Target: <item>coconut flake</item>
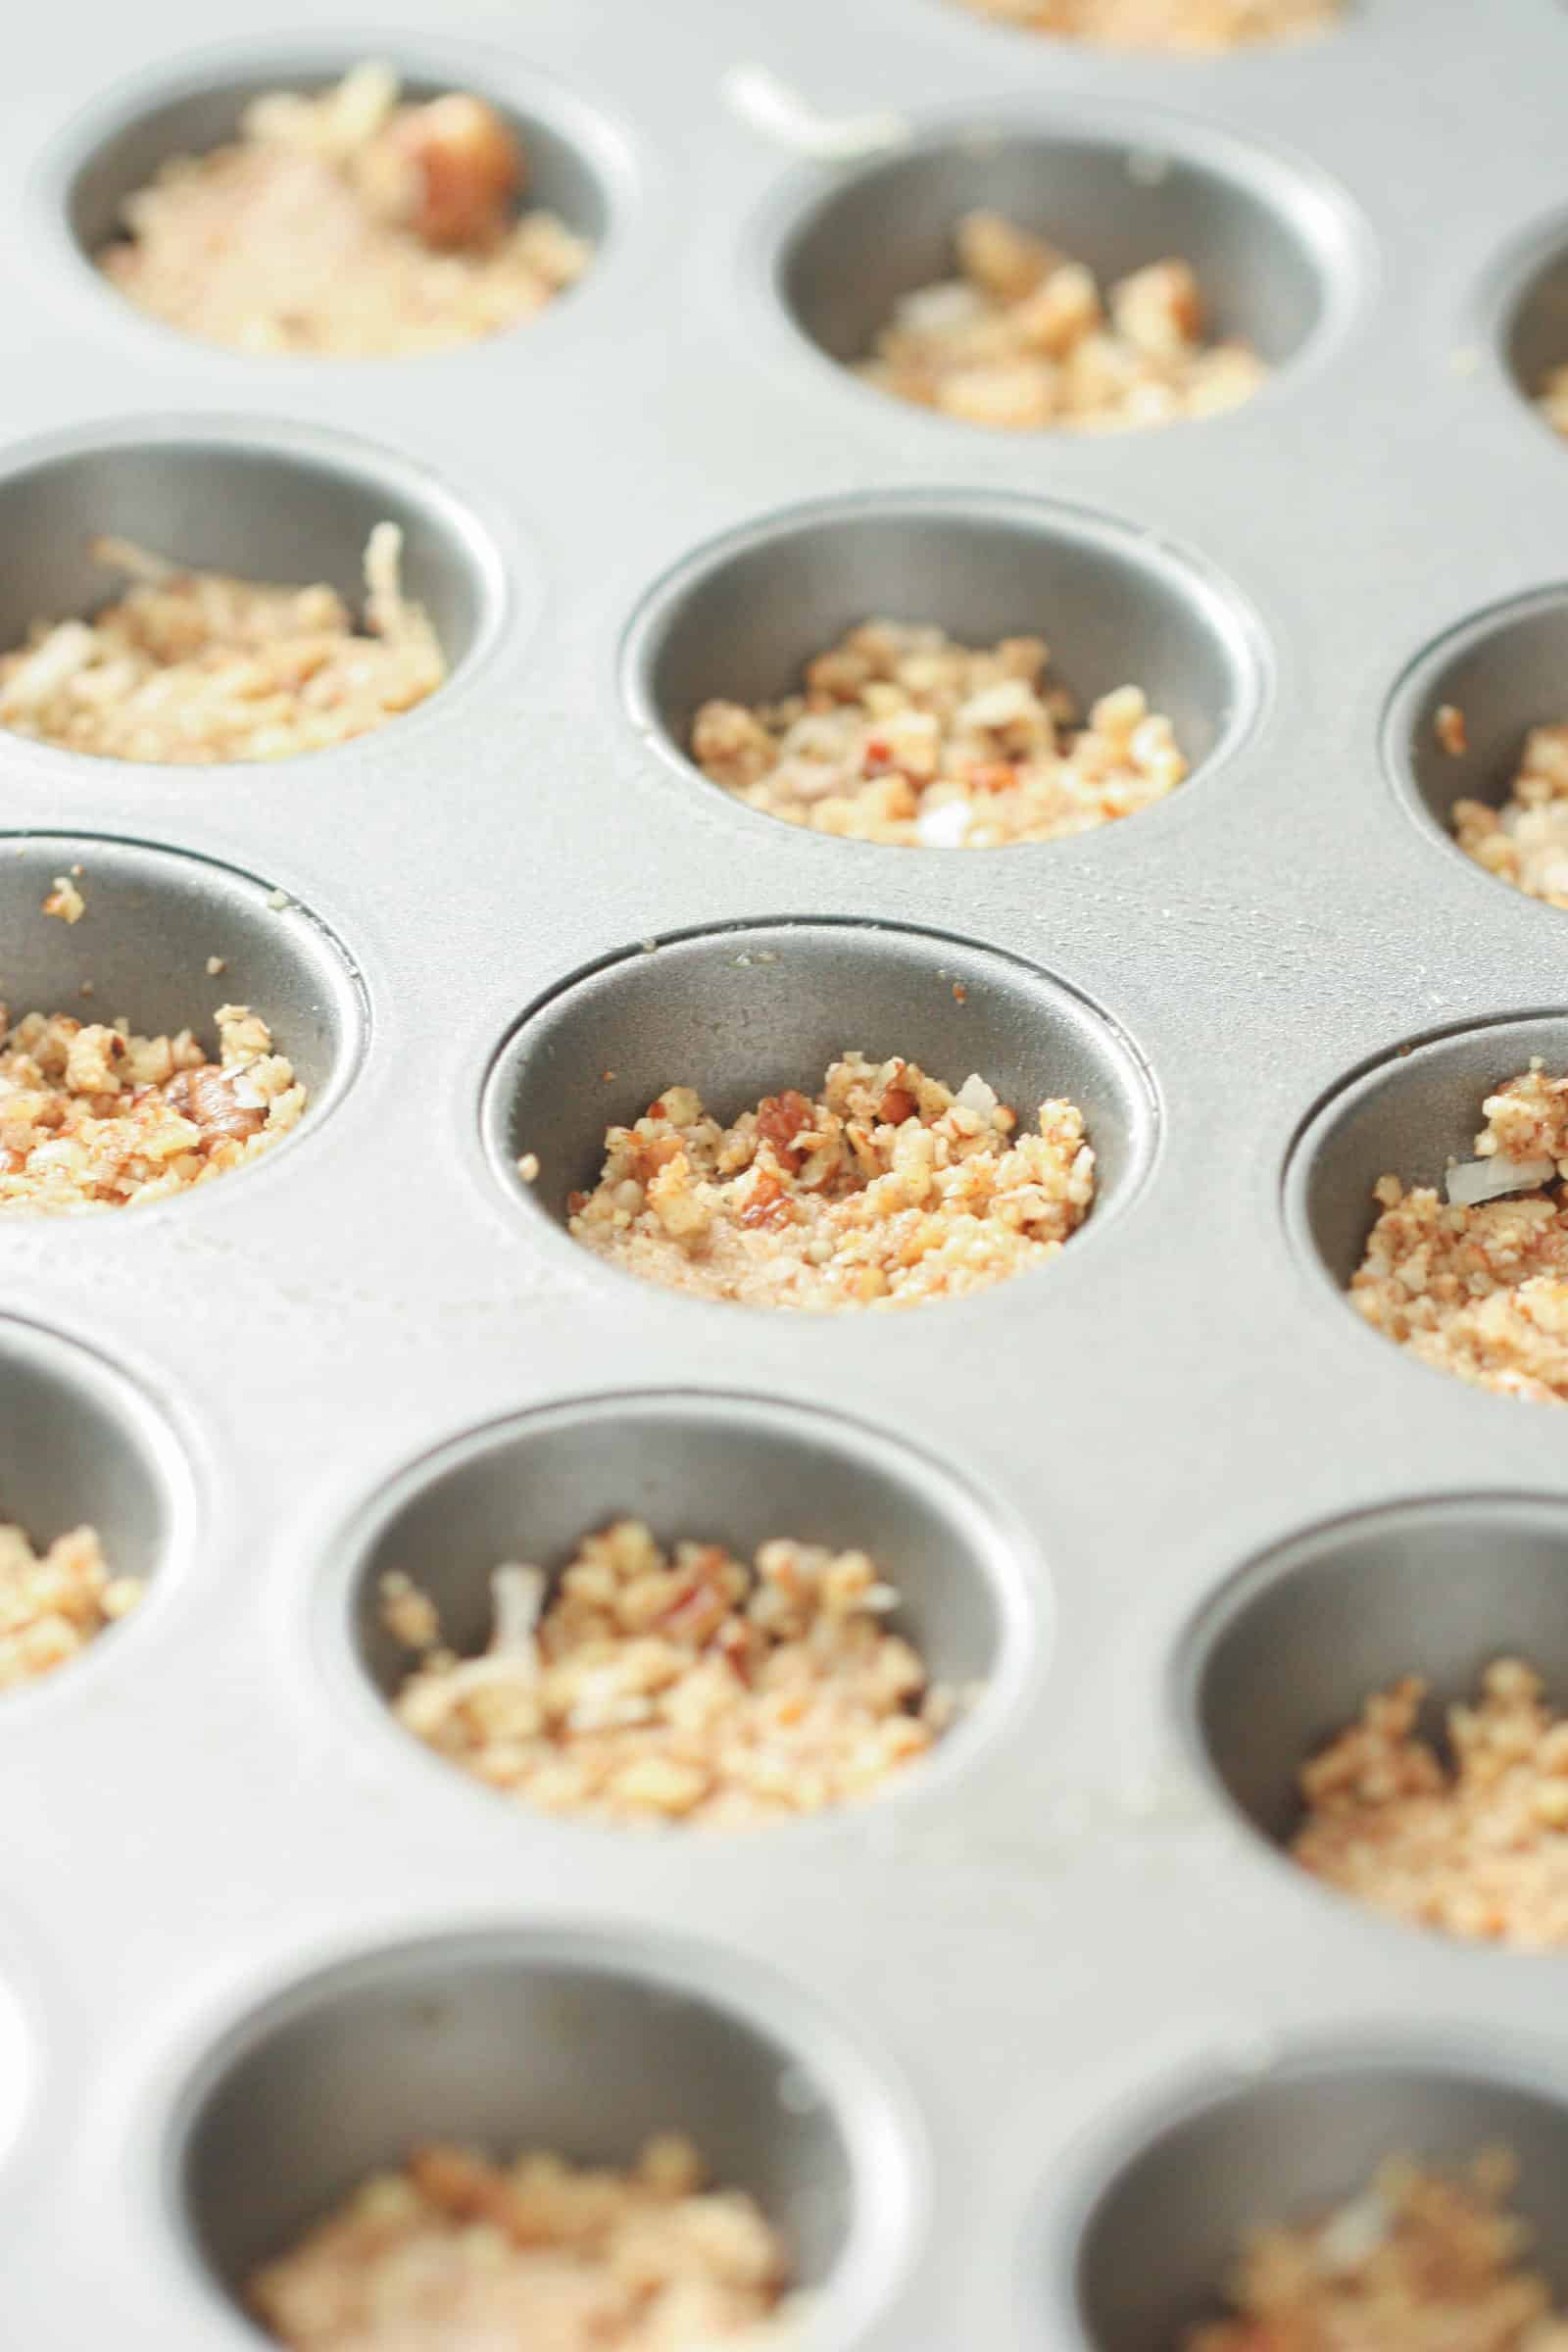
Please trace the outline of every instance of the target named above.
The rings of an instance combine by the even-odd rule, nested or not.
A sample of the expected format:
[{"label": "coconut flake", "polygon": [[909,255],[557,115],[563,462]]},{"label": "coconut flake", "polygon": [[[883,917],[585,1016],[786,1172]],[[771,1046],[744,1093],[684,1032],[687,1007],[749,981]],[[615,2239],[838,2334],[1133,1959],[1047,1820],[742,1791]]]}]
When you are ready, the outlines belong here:
[{"label": "coconut flake", "polygon": [[492,1574],[493,1632],[489,1656],[538,1660],[534,1637],[545,1599],[548,1582],[543,1572],[535,1567],[514,1563],[500,1566]]},{"label": "coconut flake", "polygon": [[988,1120],[999,1106],[999,1098],[992,1087],[977,1073],[971,1073],[965,1080],[955,1098],[957,1105]]},{"label": "coconut flake", "polygon": [[961,798],[941,803],[916,816],[914,829],[921,845],[941,849],[954,849],[962,846],[969,828],[972,812],[969,803]]},{"label": "coconut flake", "polygon": [[1534,1190],[1555,1178],[1557,1164],[1548,1156],[1520,1161],[1498,1154],[1450,1165],[1446,1175],[1446,1197],[1451,1205],[1473,1205],[1514,1193]]},{"label": "coconut flake", "polygon": [[819,161],[854,161],[908,142],[912,134],[907,120],[888,110],[835,118],[818,113],[799,93],[766,67],[753,63],[737,65],[723,74],[720,92],[731,111],[754,130],[798,154]]},{"label": "coconut flake", "polygon": [[1315,2243],[1318,2269],[1331,2275],[1354,2272],[1387,2241],[1390,2218],[1387,2208],[1375,2187],[1339,2209],[1322,2229]]}]

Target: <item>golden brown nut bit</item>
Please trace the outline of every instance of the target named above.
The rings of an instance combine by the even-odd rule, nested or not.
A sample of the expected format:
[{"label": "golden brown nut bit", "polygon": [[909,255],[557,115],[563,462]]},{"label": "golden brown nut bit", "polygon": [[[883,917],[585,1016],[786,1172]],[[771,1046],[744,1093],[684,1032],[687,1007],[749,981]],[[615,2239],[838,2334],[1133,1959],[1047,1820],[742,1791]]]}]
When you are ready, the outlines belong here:
[{"label": "golden brown nut bit", "polygon": [[478,247],[493,242],[503,232],[525,175],[521,146],[493,108],[475,96],[454,92],[395,116],[376,143],[393,167],[387,180],[394,217],[404,220],[426,244],[439,248]]},{"label": "golden brown nut bit", "polygon": [[629,2168],[578,2166],[553,2153],[529,2152],[505,2165],[467,2147],[436,2142],[415,2150],[401,2170],[374,2176],[246,2283],[246,2299],[263,2324],[291,2352],[458,2352],[459,2346],[527,2346],[550,2352],[692,2352],[736,2337],[759,2345],[759,2328],[783,2310],[789,2257],[783,2239],[749,2193],[704,2187],[704,2165],[690,2140],[669,2133],[650,2139]]},{"label": "golden brown nut bit", "polygon": [[1335,2209],[1299,2220],[1271,2222],[1251,2230],[1225,2291],[1232,2316],[1184,2329],[1181,2352],[1568,2352],[1568,2316],[1555,2311],[1547,2279],[1522,2263],[1533,2232],[1506,2208],[1518,2170],[1509,2150],[1492,2146],[1452,2173],[1425,2170],[1408,2157],[1390,2158],[1360,2193]]}]

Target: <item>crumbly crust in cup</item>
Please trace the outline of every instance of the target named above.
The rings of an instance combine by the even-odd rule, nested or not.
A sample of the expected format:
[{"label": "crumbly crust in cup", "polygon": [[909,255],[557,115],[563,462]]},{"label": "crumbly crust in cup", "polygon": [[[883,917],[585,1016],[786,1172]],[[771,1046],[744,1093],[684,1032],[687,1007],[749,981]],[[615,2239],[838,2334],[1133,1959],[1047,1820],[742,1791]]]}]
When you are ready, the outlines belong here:
[{"label": "crumbly crust in cup", "polygon": [[1480,1158],[1537,1170],[1544,1180],[1498,1198],[1467,1204],[1445,1200],[1430,1186],[1406,1190],[1395,1175],[1384,1176],[1375,1189],[1380,1210],[1348,1291],[1352,1302],[1372,1325],[1425,1362],[1498,1393],[1544,1402],[1568,1402],[1568,1199],[1561,1180],[1568,1174],[1568,1078],[1551,1077],[1537,1063],[1487,1099],[1475,1150]]},{"label": "crumbly crust in cup", "polygon": [[832,1064],[816,1097],[786,1089],[722,1128],[689,1086],[667,1087],[633,1127],[611,1127],[603,1172],[593,1192],[571,1196],[569,1231],[587,1249],[644,1279],[701,1297],[760,1306],[816,1309],[909,1305],[979,1289],[1054,1257],[1087,1216],[1095,1194],[1095,1157],[1079,1107],[1059,1099],[1040,1105],[1036,1133],[1017,1133],[1017,1116],[980,1076],[972,1074],[956,1093],[902,1057],[873,1064],[853,1051]]},{"label": "crumbly crust in cup", "polygon": [[1030,31],[1115,48],[1222,51],[1254,44],[1296,39],[1328,29],[1341,19],[1343,0],[959,0],[973,12]]},{"label": "crumbly crust in cup", "polygon": [[748,2193],[705,2188],[702,2159],[684,2136],[650,2139],[633,2166],[587,2168],[549,2153],[528,2153],[503,2165],[471,2149],[437,2143],[416,2150],[401,2169],[374,2176],[285,2253],[251,2276],[246,2297],[260,2322],[292,2352],[458,2352],[458,2347],[529,2346],[536,2352],[700,2352],[707,2344],[771,2341],[770,2317],[779,2313],[789,2271],[785,2242]]},{"label": "crumbly crust in cup", "polygon": [[22,1526],[0,1523],[0,1691],[45,1676],[74,1658],[107,1628],[127,1614],[143,1596],[142,1581],[111,1574],[97,1529],[84,1525],[56,1537],[41,1553]]},{"label": "crumbly crust in cup", "polygon": [[161,1200],[238,1168],[265,1152],[298,1123],[309,1100],[288,1059],[273,1052],[269,1025],[244,1005],[221,1005],[215,1016],[220,1049],[217,1063],[189,1030],[148,1038],[132,1034],[127,1021],[85,1024],[72,1014],[29,1012],[12,1025],[0,1004],[0,1215],[82,1213]]},{"label": "crumbly crust in cup", "polygon": [[1526,894],[1558,907],[1568,908],[1568,722],[1532,727],[1527,736],[1519,767],[1500,806],[1465,799],[1455,803],[1450,820],[1459,848],[1485,869]]},{"label": "crumbly crust in cup", "polygon": [[1107,431],[1135,429],[1234,409],[1257,391],[1269,372],[1259,356],[1241,340],[1208,341],[1203,299],[1190,266],[1179,258],[1156,261],[1102,290],[1090,269],[995,211],[977,209],[960,218],[954,234],[959,274],[902,296],[858,373],[892,396],[992,429]]},{"label": "crumbly crust in cup", "polygon": [[514,1564],[496,1570],[494,1634],[484,1655],[462,1659],[441,1646],[439,1620],[427,1596],[403,1576],[382,1580],[382,1613],[391,1630],[420,1660],[393,1701],[399,1721],[448,1760],[521,1803],[629,1825],[678,1821],[733,1830],[788,1820],[870,1795],[929,1750],[957,1711],[955,1692],[929,1684],[919,1652],[885,1622],[900,1597],[864,1554],[779,1539],[762,1544],[751,1566],[719,1544],[685,1540],[664,1550],[645,1523],[625,1519],[584,1538],[551,1592],[541,1570]]},{"label": "crumbly crust in cup", "polygon": [[1407,2156],[1390,2158],[1359,2196],[1324,2215],[1264,2225],[1250,2232],[1225,2292],[1231,2315],[1185,2330],[1182,2352],[1568,2352],[1568,2319],[1553,2311],[1550,2286],[1525,2260],[1533,2232],[1506,2208],[1517,2171],[1508,2150],[1491,2147],[1453,2173],[1425,2169]]},{"label": "crumbly crust in cup", "polygon": [[131,576],[130,588],[90,617],[35,621],[24,645],[0,656],[0,726],[37,740],[100,758],[174,763],[275,760],[369,733],[421,702],[446,679],[446,663],[428,617],[400,590],[401,530],[385,521],[370,533],[365,564],[368,598],[363,631],[337,591],[326,585],[282,586],[180,567],[123,541],[100,538],[91,547],[95,560]]},{"label": "crumbly crust in cup", "polygon": [[101,249],[96,266],[132,303],[190,335],[246,352],[378,357],[417,353],[477,340],[529,319],[585,272],[594,248],[548,210],[514,210],[528,172],[522,145],[491,107],[464,92],[423,104],[400,104],[398,79],[385,66],[368,62],[319,96],[274,91],[245,109],[238,140],[200,157],[174,156],[122,208],[127,234]]},{"label": "crumbly crust in cup", "polygon": [[1418,1722],[1428,1686],[1417,1677],[1405,1678],[1369,1696],[1358,1719],[1302,1767],[1298,1780],[1305,1813],[1289,1850],[1311,1874],[1381,1912],[1458,1936],[1535,1949],[1568,1945],[1568,1723],[1544,1701],[1543,1679],[1524,1661],[1507,1657],[1486,1668],[1477,1701],[1446,1708],[1445,1754],[1419,1733]]},{"label": "crumbly crust in cup", "polygon": [[872,619],[808,663],[802,692],[755,709],[716,699],[700,709],[693,726],[692,755],[710,779],[767,815],[833,835],[909,847],[983,848],[1068,838],[1133,813],[1173,792],[1189,771],[1168,718],[1151,711],[1142,690],[1127,684],[1101,698],[1082,724],[1070,692],[1048,680],[1049,649],[1039,637],[1007,638],[987,649],[965,647],[938,627]]}]

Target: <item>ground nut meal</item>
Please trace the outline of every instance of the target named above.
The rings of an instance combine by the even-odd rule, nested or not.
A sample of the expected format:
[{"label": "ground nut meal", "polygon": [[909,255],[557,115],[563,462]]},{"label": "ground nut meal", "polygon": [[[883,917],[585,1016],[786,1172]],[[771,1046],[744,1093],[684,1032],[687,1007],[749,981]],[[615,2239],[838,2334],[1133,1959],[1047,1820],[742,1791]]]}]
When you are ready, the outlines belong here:
[{"label": "ground nut meal", "polygon": [[874,1064],[852,1051],[831,1065],[816,1098],[787,1089],[722,1127],[689,1086],[666,1088],[632,1128],[611,1127],[603,1173],[592,1193],[571,1195],[569,1230],[576,1241],[629,1272],[682,1292],[758,1306],[824,1309],[908,1305],[980,1288],[1054,1257],[1088,1215],[1095,1194],[1095,1157],[1079,1108],[1065,1100],[1041,1104],[1036,1132],[1017,1134],[1017,1116],[979,1075],[970,1075],[956,1094],[901,1057]]},{"label": "ground nut meal", "polygon": [[1532,1948],[1568,1945],[1568,1724],[1545,1704],[1541,1677],[1519,1659],[1500,1659],[1485,1670],[1478,1702],[1446,1710],[1446,1757],[1417,1730],[1428,1687],[1416,1677],[1399,1681],[1368,1698],[1359,1719],[1303,1767],[1298,1780],[1306,1813],[1290,1848],[1302,1867],[1346,1893],[1400,1918],[1459,1935]]},{"label": "ground nut meal", "polygon": [[1446,1201],[1433,1187],[1406,1188],[1391,1174],[1375,1187],[1380,1211],[1349,1288],[1352,1302],[1373,1326],[1429,1364],[1494,1391],[1538,1401],[1568,1401],[1568,1200],[1561,1183],[1568,1170],[1568,1078],[1549,1078],[1539,1061],[1487,1099],[1474,1160],[1448,1168]]},{"label": "ground nut meal", "polygon": [[258,98],[241,117],[239,140],[201,157],[174,157],[122,208],[128,235],[100,251],[97,266],[134,304],[190,334],[245,351],[367,357],[413,353],[476,340],[531,318],[587,270],[593,248],[548,210],[515,211],[529,172],[523,145],[493,108],[469,94],[450,93],[425,104],[400,103],[398,78],[383,65],[367,63],[318,97],[280,91]]},{"label": "ground nut meal", "polygon": [[215,1062],[189,1030],[150,1038],[134,1035],[125,1020],[88,1024],[70,1014],[29,1012],[12,1024],[0,1005],[0,1213],[69,1214],[158,1200],[235,1169],[262,1153],[299,1122],[308,1097],[287,1059],[274,1052],[268,1024],[242,1004],[218,1009],[219,1059]]},{"label": "ground nut meal", "polygon": [[423,700],[444,681],[447,666],[423,610],[404,597],[400,585],[401,531],[385,521],[373,529],[366,552],[367,628],[360,632],[344,600],[329,585],[279,586],[179,567],[123,541],[100,538],[91,548],[96,561],[131,576],[131,587],[88,619],[38,620],[24,646],[0,656],[0,727],[82,753],[121,760],[184,763],[278,760],[370,732]]},{"label": "ground nut meal", "polygon": [[514,2345],[535,2352],[699,2352],[716,2342],[763,2341],[762,2325],[780,2309],[789,2268],[784,2242],[748,2193],[705,2188],[702,2159],[688,2140],[672,2135],[651,2139],[628,2170],[579,2167],[552,2153],[529,2153],[504,2164],[466,2148],[436,2143],[415,2151],[400,2170],[373,2177],[287,2252],[251,2276],[246,2296],[259,2321],[292,2352],[499,2352]]},{"label": "ground nut meal", "polygon": [[96,1529],[84,1525],[58,1537],[40,1553],[21,1526],[0,1523],[0,1691],[42,1677],[75,1657],[108,1627],[127,1614],[143,1596],[140,1580],[111,1575]]},{"label": "ground nut meal", "polygon": [[1429,2171],[1405,2156],[1387,2161],[1361,2195],[1334,2210],[1301,2220],[1267,2224],[1250,2232],[1226,2293],[1231,2316],[1187,2329],[1181,2352],[1568,2352],[1568,2317],[1554,2311],[1546,2278],[1525,2266],[1532,2230],[1506,2208],[1516,2176],[1515,2160],[1506,2149],[1487,2148],[1461,2170]]},{"label": "ground nut meal", "polygon": [[[1568,909],[1568,723],[1560,722],[1531,728],[1527,736],[1519,768],[1500,807],[1463,798],[1452,808],[1451,822],[1459,847],[1482,867],[1532,897]],[[1456,749],[1465,748],[1461,723]]]},{"label": "ground nut meal", "polygon": [[1130,684],[1101,698],[1081,725],[1071,694],[1047,680],[1048,647],[1037,637],[1008,638],[984,651],[960,646],[939,628],[871,619],[807,665],[803,692],[756,709],[711,700],[696,714],[691,752],[708,776],[754,808],[825,833],[905,846],[980,848],[1067,837],[1130,814],[1174,791],[1188,772],[1167,717],[1150,712],[1145,695]]},{"label": "ground nut meal", "polygon": [[1339,20],[1343,0],[961,0],[975,13],[1040,33],[1115,47],[1177,50],[1224,50],[1255,43],[1290,39],[1325,29]]},{"label": "ground nut meal", "polygon": [[428,1598],[400,1575],[383,1581],[382,1611],[393,1632],[420,1660],[394,1701],[399,1720],[434,1749],[480,1780],[532,1805],[626,1823],[683,1821],[732,1829],[786,1819],[868,1795],[930,1748],[956,1712],[956,1694],[929,1684],[918,1652],[884,1622],[900,1597],[863,1553],[777,1540],[761,1544],[751,1567],[718,1544],[685,1541],[665,1551],[642,1522],[625,1520],[586,1537],[552,1593],[541,1570],[511,1564],[494,1572],[494,1636],[484,1655],[462,1660],[441,1646],[439,1621]]},{"label": "ground nut meal", "polygon": [[1160,260],[1122,278],[1102,294],[1089,269],[993,210],[965,214],[955,230],[959,274],[902,296],[858,373],[884,392],[973,424],[1004,429],[1125,430],[1232,409],[1251,396],[1267,377],[1265,364],[1245,342],[1206,340],[1204,303],[1191,269],[1182,260]]}]

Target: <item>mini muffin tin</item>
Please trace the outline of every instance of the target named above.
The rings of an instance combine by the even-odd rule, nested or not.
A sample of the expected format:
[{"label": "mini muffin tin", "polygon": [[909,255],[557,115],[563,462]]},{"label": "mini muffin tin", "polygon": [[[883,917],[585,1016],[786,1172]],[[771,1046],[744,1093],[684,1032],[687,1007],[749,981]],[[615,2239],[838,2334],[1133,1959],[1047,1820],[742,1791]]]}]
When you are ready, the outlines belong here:
[{"label": "mini muffin tin", "polygon": [[[31,12],[0,93],[6,258],[2,634],[100,594],[81,543],[114,530],[206,565],[353,588],[369,524],[391,515],[453,664],[443,692],[378,735],[268,768],[136,769],[0,739],[0,986],[16,1009],[74,1002],[159,1027],[250,1001],[314,1090],[304,1125],[255,1168],[142,1211],[0,1226],[0,1504],[43,1539],[87,1516],[149,1596],[81,1662],[0,1703],[8,1859],[0,1893],[0,2338],[27,2352],[245,2352],[234,2280],[364,2173],[432,2132],[623,2161],[647,2130],[683,2127],[790,2231],[820,2352],[1163,2352],[1250,2218],[1353,2187],[1380,2152],[1513,2143],[1548,2272],[1568,2294],[1566,1964],[1452,1944],[1365,1915],[1278,1854],[1298,1754],[1400,1671],[1457,1690],[1494,1648],[1525,1645],[1568,1691],[1568,1422],[1436,1375],[1362,1326],[1343,1297],[1384,1170],[1433,1180],[1532,1051],[1568,1066],[1568,921],[1464,861],[1443,827],[1459,792],[1502,795],[1526,726],[1568,711],[1568,458],[1520,390],[1568,348],[1568,203],[1554,92],[1568,64],[1558,0],[1360,0],[1330,38],[1208,60],[1115,56],[1008,32],[942,0],[498,3],[283,34],[262,0],[211,15],[159,0],[137,11]],[[885,1801],[764,1835],[630,1837],[513,1809],[442,1767],[390,1720],[369,1587],[383,1564],[424,1573],[477,1637],[486,1571],[509,1551],[546,1556],[620,1510],[675,1535],[867,1544],[938,1671],[985,1685],[969,1719]],[[223,137],[248,92],[327,78],[367,54],[506,107],[538,160],[535,193],[600,241],[586,281],[514,335],[400,363],[251,359],[193,343],[133,313],[83,259],[160,154]],[[561,1225],[606,1123],[685,1080],[729,1113],[851,1047],[1085,1103],[1103,1176],[1092,1220],[1054,1264],[956,1302],[817,1320],[663,1295],[572,1248]],[[801,660],[875,611],[975,636],[1039,628],[1081,699],[1134,679],[1178,719],[1196,773],[1159,807],[1080,840],[981,854],[893,850],[810,836],[738,806],[696,773],[681,739],[703,697],[782,693]],[[1048,227],[1104,273],[1179,251],[1276,373],[1243,411],[1136,435],[998,437],[886,401],[844,369],[896,293],[939,273],[951,217],[989,200]],[[761,63],[828,111],[901,110],[909,144],[831,169],[780,155],[726,109],[724,69]],[[36,913],[53,876],[80,864],[87,917],[70,930]],[[1446,765],[1429,733],[1440,702],[1465,706],[1471,752]]]}]

